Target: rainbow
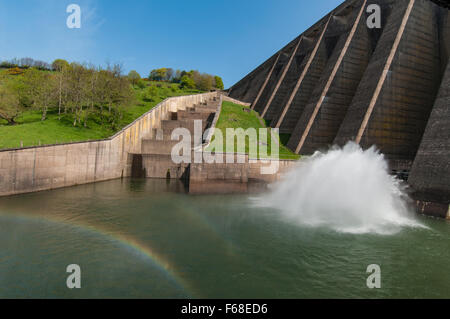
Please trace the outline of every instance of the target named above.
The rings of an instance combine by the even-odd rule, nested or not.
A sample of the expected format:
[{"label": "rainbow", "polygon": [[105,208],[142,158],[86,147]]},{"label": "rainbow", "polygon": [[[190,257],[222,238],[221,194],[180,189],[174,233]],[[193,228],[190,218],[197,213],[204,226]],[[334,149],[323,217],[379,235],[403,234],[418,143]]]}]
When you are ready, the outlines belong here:
[{"label": "rainbow", "polygon": [[191,222],[196,224],[196,226],[201,227],[206,230],[211,238],[217,241],[222,243],[224,251],[225,251],[237,258],[238,257],[235,253],[236,250],[235,245],[232,240],[225,237],[207,218],[207,217],[201,214],[196,210],[193,209],[188,206],[182,206],[180,203],[180,209],[190,218]]},{"label": "rainbow", "polygon": [[115,234],[107,230],[97,227],[80,223],[47,216],[35,216],[19,214],[7,214],[1,213],[0,218],[6,218],[14,220],[21,220],[27,222],[45,222],[64,226],[74,228],[81,231],[96,235],[102,236],[110,241],[118,244],[124,250],[131,251],[135,254],[149,261],[160,271],[165,274],[168,279],[190,297],[194,294],[195,296],[195,290],[188,281],[187,282],[171,263],[155,250],[145,245],[132,237],[119,234]]}]

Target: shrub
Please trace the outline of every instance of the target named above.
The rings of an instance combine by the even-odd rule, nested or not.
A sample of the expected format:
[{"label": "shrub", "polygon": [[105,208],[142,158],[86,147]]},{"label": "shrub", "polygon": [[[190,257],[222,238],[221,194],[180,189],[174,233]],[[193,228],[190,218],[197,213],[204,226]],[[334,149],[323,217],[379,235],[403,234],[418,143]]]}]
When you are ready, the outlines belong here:
[{"label": "shrub", "polygon": [[3,68],[7,69],[14,68],[18,67],[18,65],[7,61],[4,61],[0,63],[0,68]]},{"label": "shrub", "polygon": [[181,86],[182,88],[193,89],[196,87],[195,82],[192,78],[187,75],[184,75],[181,79]]},{"label": "shrub", "polygon": [[170,94],[169,88],[165,87],[161,88],[159,91],[159,95],[163,98],[167,98]]},{"label": "shrub", "polygon": [[136,85],[138,85],[136,86],[140,89],[143,89],[147,86],[144,80],[139,80]]},{"label": "shrub", "polygon": [[215,88],[220,89],[218,90],[223,90],[224,88],[224,86],[222,78],[218,76],[216,76],[214,77],[215,83]]},{"label": "shrub", "polygon": [[7,72],[8,75],[22,75],[24,72],[24,70],[20,68],[16,67],[9,69]]},{"label": "shrub", "polygon": [[158,95],[158,90],[156,86],[151,86],[147,88],[144,93],[144,99],[151,101],[154,101],[155,99]]},{"label": "shrub", "polygon": [[137,71],[133,70],[129,72],[128,77],[128,78],[133,85],[136,85],[141,80],[141,76],[140,75]]},{"label": "shrub", "polygon": [[19,99],[16,93],[7,86],[2,84],[0,87],[0,118],[7,121],[10,126],[16,124],[15,119],[21,114],[22,110],[20,106]]},{"label": "shrub", "polygon": [[60,71],[69,66],[69,63],[65,60],[61,59],[57,59],[53,61],[52,65],[52,69],[56,71]]},{"label": "shrub", "polygon": [[210,76],[206,76],[202,76],[196,88],[202,91],[209,91],[212,89],[213,85],[213,78]]}]

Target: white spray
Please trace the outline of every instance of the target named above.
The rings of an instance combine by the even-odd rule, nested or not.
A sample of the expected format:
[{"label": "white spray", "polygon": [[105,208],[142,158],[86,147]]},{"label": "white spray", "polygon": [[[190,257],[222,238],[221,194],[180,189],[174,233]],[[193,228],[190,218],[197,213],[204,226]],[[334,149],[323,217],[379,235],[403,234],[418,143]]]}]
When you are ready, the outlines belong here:
[{"label": "white spray", "polygon": [[414,218],[408,207],[408,201],[402,183],[388,173],[388,165],[383,155],[373,147],[365,151],[352,141],[342,148],[333,148],[326,153],[318,152],[311,157],[300,162],[298,166],[289,172],[282,181],[274,185],[271,193],[258,200],[262,206],[276,208],[282,212],[282,216],[298,224],[315,227],[327,227],[344,233],[367,233],[388,234],[395,233],[403,227],[416,227],[421,225]]}]

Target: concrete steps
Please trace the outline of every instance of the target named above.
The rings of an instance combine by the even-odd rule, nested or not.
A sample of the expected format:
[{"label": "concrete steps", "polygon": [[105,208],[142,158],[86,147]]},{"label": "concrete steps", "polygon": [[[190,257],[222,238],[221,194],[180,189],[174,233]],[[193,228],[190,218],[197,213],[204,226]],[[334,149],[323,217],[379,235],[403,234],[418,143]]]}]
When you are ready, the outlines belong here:
[{"label": "concrete steps", "polygon": [[[165,140],[143,140],[142,143],[142,154],[151,154],[166,155],[170,155],[172,151],[172,150],[176,145],[180,143],[179,141]],[[187,143],[185,142],[181,144],[185,147],[192,147],[194,143]]]},{"label": "concrete steps", "polygon": [[[142,139],[141,148],[141,154],[137,155],[142,158],[142,170],[147,178],[159,178],[182,179],[187,178],[189,170],[190,164],[182,163],[178,164],[173,161],[171,154],[174,147],[180,144],[181,137],[177,140],[172,140],[172,135],[173,131],[179,128],[184,128],[188,129],[191,135],[191,141],[183,142],[180,146],[191,151],[193,148],[202,144],[204,131],[211,125],[219,106],[219,99],[217,98],[205,103],[199,104],[188,107],[184,110],[169,113],[168,119],[161,121],[161,127],[153,130],[149,137]],[[201,134],[194,135],[197,120],[201,121],[200,126]]]},{"label": "concrete steps", "polygon": [[209,121],[211,122],[214,117],[215,113],[214,112],[206,111],[179,111],[177,115],[177,119],[180,120],[196,120],[200,119],[203,121]]},{"label": "concrete steps", "polygon": [[[191,134],[194,134],[195,123],[193,118],[190,120],[163,120],[161,124],[161,129],[165,132],[170,132],[170,135],[175,129],[180,128],[185,128],[189,130]],[[202,132],[206,128],[208,124],[207,122],[202,120],[200,124],[197,125],[201,124]]]}]

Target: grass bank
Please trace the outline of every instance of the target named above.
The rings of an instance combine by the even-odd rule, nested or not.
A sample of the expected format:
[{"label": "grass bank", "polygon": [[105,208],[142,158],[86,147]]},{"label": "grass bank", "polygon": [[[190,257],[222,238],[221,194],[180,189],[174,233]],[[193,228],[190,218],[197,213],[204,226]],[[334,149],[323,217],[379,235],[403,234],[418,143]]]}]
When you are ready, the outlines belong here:
[{"label": "grass bank", "polygon": [[[226,132],[227,128],[237,129],[241,128],[245,131],[253,127],[256,131],[256,136],[245,136],[245,153],[250,155],[252,157],[256,157],[256,154],[250,154],[250,145],[254,145],[255,142],[258,147],[257,154],[258,158],[267,158],[261,150],[262,146],[267,147],[268,156],[271,157],[272,142],[277,144],[273,146],[279,148],[279,159],[291,159],[295,160],[300,158],[300,156],[294,153],[283,144],[287,139],[283,136],[274,136],[272,139],[268,129],[267,138],[260,137],[259,130],[260,128],[267,129],[267,125],[263,119],[254,111],[247,107],[230,102],[224,101],[222,105],[222,109],[217,123],[212,145],[211,144],[208,150],[211,151],[221,151],[225,152],[226,148]],[[217,128],[223,133],[223,142],[224,144],[222,150],[218,149],[214,149],[214,142],[217,137]],[[237,152],[237,140],[239,136],[243,139],[244,132],[239,132],[235,138],[235,147],[234,151]]]}]

